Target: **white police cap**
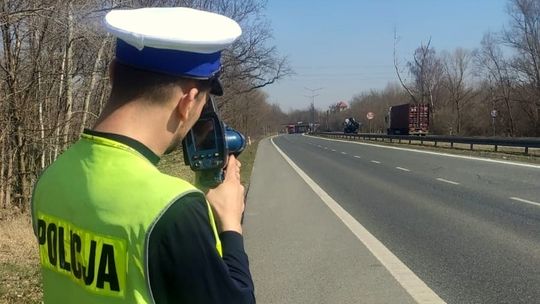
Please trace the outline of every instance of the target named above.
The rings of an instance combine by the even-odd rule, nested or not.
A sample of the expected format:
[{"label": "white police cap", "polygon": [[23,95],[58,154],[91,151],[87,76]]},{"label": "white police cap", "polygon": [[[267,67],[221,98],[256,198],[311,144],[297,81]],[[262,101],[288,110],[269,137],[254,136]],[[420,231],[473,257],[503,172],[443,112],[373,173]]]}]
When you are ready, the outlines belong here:
[{"label": "white police cap", "polygon": [[189,8],[143,8],[130,10],[114,10],[105,15],[105,25],[108,31],[117,37],[116,60],[121,63],[137,68],[170,75],[198,79],[208,79],[215,80],[213,94],[222,95],[222,89],[217,78],[221,69],[221,51],[231,45],[242,33],[241,29],[237,22],[227,17],[217,14]]}]

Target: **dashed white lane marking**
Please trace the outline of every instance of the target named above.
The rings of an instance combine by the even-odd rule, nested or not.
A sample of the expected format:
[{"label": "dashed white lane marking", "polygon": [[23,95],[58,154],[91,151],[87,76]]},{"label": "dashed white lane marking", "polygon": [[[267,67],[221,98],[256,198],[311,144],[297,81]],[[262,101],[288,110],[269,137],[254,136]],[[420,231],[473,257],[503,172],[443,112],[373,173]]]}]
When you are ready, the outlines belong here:
[{"label": "dashed white lane marking", "polygon": [[348,154],[345,152],[341,152],[341,154],[346,155]]},{"label": "dashed white lane marking", "polygon": [[411,170],[404,168],[400,167],[396,167],[396,169],[407,172],[410,172]]},{"label": "dashed white lane marking", "polygon": [[419,150],[415,149],[381,145],[368,143],[358,142],[353,142],[344,140],[332,139],[322,137],[318,137],[310,135],[302,135],[304,136],[319,139],[321,140],[332,141],[354,144],[377,147],[388,149],[407,151],[411,152],[427,154],[456,158],[474,160],[502,164],[517,166],[540,169],[540,165],[521,163],[509,161],[504,161],[492,159],[453,154],[436,152],[430,151]]},{"label": "dashed white lane marking", "polygon": [[336,150],[335,149],[331,149],[332,152],[336,152]]},{"label": "dashed white lane marking", "polygon": [[436,180],[447,183],[455,185],[460,185],[460,183],[448,180],[441,178],[436,178]]},{"label": "dashed white lane marking", "polygon": [[511,200],[512,198],[512,200],[520,202],[529,204],[537,206],[540,206],[540,203],[539,203],[532,201],[524,199],[523,199],[516,197],[510,197]]},{"label": "dashed white lane marking", "polygon": [[362,157],[358,156],[355,155],[354,158],[356,158],[360,159]]},{"label": "dashed white lane marking", "polygon": [[380,161],[372,160],[370,161],[373,163],[380,164],[381,162]]},{"label": "dashed white lane marking", "polygon": [[305,173],[274,143],[273,139],[270,140],[277,150],[288,163],[322,200],[336,215],[371,252],[410,295],[415,299],[417,303],[446,303],[432,290],[410,269],[377,239],[362,225],[344,209]]}]

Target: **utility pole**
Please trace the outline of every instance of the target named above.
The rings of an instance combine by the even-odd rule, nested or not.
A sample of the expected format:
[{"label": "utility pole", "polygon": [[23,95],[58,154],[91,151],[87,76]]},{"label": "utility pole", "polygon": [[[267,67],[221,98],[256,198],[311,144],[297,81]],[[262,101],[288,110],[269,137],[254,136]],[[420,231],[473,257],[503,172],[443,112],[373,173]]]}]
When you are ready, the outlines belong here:
[{"label": "utility pole", "polygon": [[313,89],[311,88],[305,87],[306,90],[310,91],[311,94],[309,95],[305,95],[305,97],[310,98],[311,98],[311,108],[310,106],[311,114],[311,120],[314,127],[315,121],[315,104],[314,106],[315,97],[319,96],[321,94],[316,94],[314,93],[323,89],[322,87],[320,88]]}]

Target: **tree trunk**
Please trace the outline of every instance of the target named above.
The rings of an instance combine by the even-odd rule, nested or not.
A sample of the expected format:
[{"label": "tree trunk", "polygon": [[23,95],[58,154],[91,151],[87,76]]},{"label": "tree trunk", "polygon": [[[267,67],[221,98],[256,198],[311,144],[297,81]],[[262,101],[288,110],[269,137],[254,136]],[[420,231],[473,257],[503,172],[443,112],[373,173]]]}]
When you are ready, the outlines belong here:
[{"label": "tree trunk", "polygon": [[[432,91],[431,92],[431,89],[428,90],[429,94],[429,105],[430,118],[429,116],[430,122],[430,129],[432,130],[436,130],[435,110],[434,100]],[[423,99],[422,102],[423,103],[424,103]]]},{"label": "tree trunk", "polygon": [[5,196],[5,187],[4,182],[5,184],[5,177],[4,179],[6,160],[5,153],[5,149],[6,143],[5,145],[4,140],[3,138],[4,134],[3,132],[1,137],[0,135],[0,206],[2,206],[5,210],[7,207],[7,202],[4,200]]},{"label": "tree trunk", "polygon": [[27,202],[28,204],[29,192],[28,175],[26,162],[25,141],[23,130],[21,125],[17,125],[17,139],[18,155],[17,170],[18,170],[16,179],[19,186],[19,193],[17,199],[17,205],[23,213],[26,210]]},{"label": "tree trunk", "polygon": [[[504,98],[505,105],[508,113],[509,123],[509,128],[510,136],[513,137],[515,136],[515,127],[513,115],[512,111],[510,94],[509,89],[507,89],[503,88]],[[507,86],[510,87],[510,85]]]},{"label": "tree trunk", "polygon": [[456,131],[458,135],[461,135],[461,110],[460,106],[459,101],[456,100],[455,104],[456,104],[457,119],[456,126]]},{"label": "tree trunk", "polygon": [[62,147],[64,150],[67,146],[69,141],[69,134],[71,122],[72,115],[73,97],[72,74],[73,58],[73,48],[72,50],[73,42],[73,8],[71,0],[68,4],[67,34],[66,53],[65,59],[66,89],[66,96],[65,123],[63,133],[63,140]]},{"label": "tree trunk", "polygon": [[[62,99],[64,88],[65,81],[66,77],[66,67],[67,55],[68,55],[66,51],[64,51],[62,60],[59,83],[58,96],[57,105],[61,107],[58,111],[60,111],[63,100]],[[62,144],[60,141],[60,133],[61,125],[60,121],[61,114],[57,113],[56,119],[56,124],[54,134],[54,151],[53,155],[52,160],[55,160],[58,156],[60,148]]]},{"label": "tree trunk", "polygon": [[540,107],[537,107],[536,125],[536,136],[539,137],[540,137]]},{"label": "tree trunk", "polygon": [[82,120],[80,128],[80,132],[81,134],[84,130],[88,114],[89,105],[91,97],[91,95],[95,88],[99,74],[97,70],[98,70],[99,64],[101,60],[102,55],[106,45],[107,40],[105,38],[102,42],[97,54],[93,67],[92,76],[88,90],[84,100],[84,103],[82,116]]},{"label": "tree trunk", "polygon": [[13,174],[13,158],[10,150],[8,145],[8,147],[5,156],[8,160],[8,164],[7,169],[5,183],[5,201],[7,206],[11,206],[12,205],[11,200],[12,186],[12,182],[11,182]]},{"label": "tree trunk", "polygon": [[44,100],[43,98],[39,98],[39,94],[41,91],[41,73],[42,72],[38,71],[38,75],[37,84],[38,82],[37,98],[35,99],[39,100],[39,107],[38,112],[39,117],[40,139],[41,143],[40,147],[41,149],[40,153],[41,169],[43,170],[45,167],[45,132],[43,114],[43,108]]}]

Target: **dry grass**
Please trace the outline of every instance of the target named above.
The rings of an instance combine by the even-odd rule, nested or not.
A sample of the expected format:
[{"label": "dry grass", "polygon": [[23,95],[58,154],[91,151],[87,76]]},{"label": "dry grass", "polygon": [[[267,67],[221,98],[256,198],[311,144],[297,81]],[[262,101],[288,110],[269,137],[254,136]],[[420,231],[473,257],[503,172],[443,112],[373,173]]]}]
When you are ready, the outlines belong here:
[{"label": "dry grass", "polygon": [[182,151],[176,151],[172,153],[164,156],[160,161],[158,167],[160,171],[169,175],[178,177],[183,179],[193,184],[195,176],[194,172],[190,170],[189,166],[185,166]]},{"label": "dry grass", "polygon": [[253,141],[251,145],[246,147],[246,148],[239,157],[239,161],[242,163],[241,174],[241,180],[244,185],[246,185],[246,189],[250,188],[249,187],[250,179],[253,168],[254,163],[259,141]]},{"label": "dry grass", "polygon": [[30,216],[28,214],[10,213],[4,210],[0,210],[0,303],[40,303],[42,298],[41,283],[41,275],[39,265],[39,258],[37,242],[32,231]]}]

